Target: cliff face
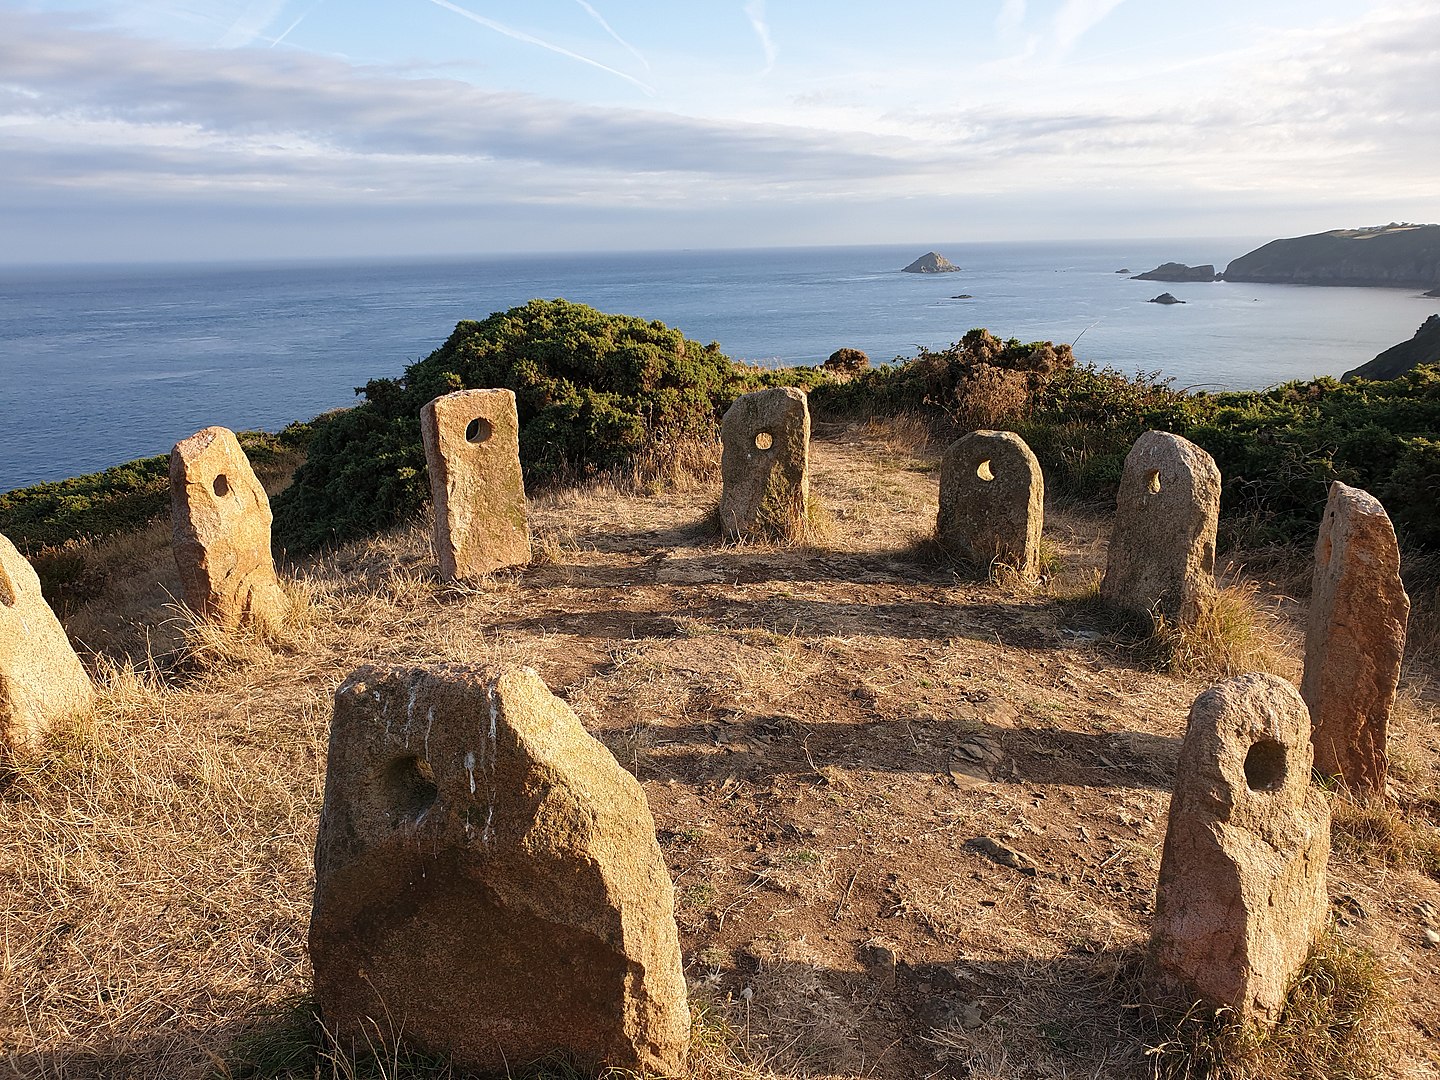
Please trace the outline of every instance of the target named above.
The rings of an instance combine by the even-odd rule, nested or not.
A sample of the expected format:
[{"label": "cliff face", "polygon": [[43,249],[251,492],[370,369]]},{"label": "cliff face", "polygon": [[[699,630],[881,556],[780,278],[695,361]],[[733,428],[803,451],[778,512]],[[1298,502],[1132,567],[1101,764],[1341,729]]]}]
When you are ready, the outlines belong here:
[{"label": "cliff face", "polygon": [[1440,364],[1440,314],[1432,314],[1421,326],[1413,338],[1384,351],[1367,363],[1344,374],[1341,381],[1357,379],[1386,380],[1396,378],[1420,364]]},{"label": "cliff face", "polygon": [[1405,225],[1356,230],[1340,230],[1301,237],[1275,240],[1231,262],[1223,274],[1226,281],[1347,286],[1386,286],[1432,288],[1440,284],[1440,225]]}]

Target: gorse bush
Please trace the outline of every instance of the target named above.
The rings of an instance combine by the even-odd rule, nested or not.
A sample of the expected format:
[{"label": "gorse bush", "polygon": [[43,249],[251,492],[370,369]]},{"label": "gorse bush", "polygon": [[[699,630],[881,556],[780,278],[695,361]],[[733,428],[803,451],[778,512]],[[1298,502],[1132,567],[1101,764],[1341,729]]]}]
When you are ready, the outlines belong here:
[{"label": "gorse bush", "polygon": [[508,388],[516,393],[520,424],[520,453],[528,484],[623,464],[659,434],[706,431],[720,409],[741,392],[780,381],[780,374],[736,366],[713,345],[701,345],[659,322],[609,314],[562,300],[536,300],[478,321],[462,321],[439,350],[408,367],[399,379],[373,379],[362,389],[366,402],[321,423],[293,486],[275,502],[277,539],[294,553],[374,532],[418,510],[429,499],[419,424],[419,410],[434,397],[459,389]]}]

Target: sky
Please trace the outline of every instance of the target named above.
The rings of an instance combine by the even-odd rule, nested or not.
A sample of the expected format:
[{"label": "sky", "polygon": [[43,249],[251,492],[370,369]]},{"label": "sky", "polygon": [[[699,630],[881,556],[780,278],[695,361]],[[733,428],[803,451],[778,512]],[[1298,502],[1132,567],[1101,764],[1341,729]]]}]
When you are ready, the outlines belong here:
[{"label": "sky", "polygon": [[1426,0],[733,0],[0,0],[0,263],[457,255],[527,252],[1167,237],[1272,237],[1398,221],[1440,222],[1440,2]]}]

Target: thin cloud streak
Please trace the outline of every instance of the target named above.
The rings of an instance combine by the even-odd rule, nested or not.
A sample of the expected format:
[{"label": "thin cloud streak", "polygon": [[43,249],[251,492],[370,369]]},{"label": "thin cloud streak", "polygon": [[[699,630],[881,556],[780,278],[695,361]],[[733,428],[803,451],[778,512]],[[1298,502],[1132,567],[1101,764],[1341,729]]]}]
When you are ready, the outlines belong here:
[{"label": "thin cloud streak", "polygon": [[773,70],[778,56],[778,50],[774,43],[769,25],[766,18],[765,0],[748,0],[743,9],[761,45],[766,63],[761,74],[767,74]]},{"label": "thin cloud streak", "polygon": [[315,2],[307,8],[277,37],[272,40],[270,44],[271,49],[279,45],[310,15],[321,6],[324,0],[315,0]]},{"label": "thin cloud streak", "polygon": [[576,0],[577,4],[614,40],[629,52],[649,71],[650,67],[649,62],[643,54],[615,31],[604,17],[590,4],[584,0]]},{"label": "thin cloud streak", "polygon": [[505,36],[547,50],[610,74],[634,85],[650,96],[656,96],[655,89],[639,79],[587,57],[487,18],[446,0],[429,0],[434,4]]},{"label": "thin cloud streak", "polygon": [[1053,24],[1057,49],[1060,55],[1068,54],[1087,31],[1099,23],[1124,2],[1124,0],[1065,0],[1064,4],[1055,17]]}]

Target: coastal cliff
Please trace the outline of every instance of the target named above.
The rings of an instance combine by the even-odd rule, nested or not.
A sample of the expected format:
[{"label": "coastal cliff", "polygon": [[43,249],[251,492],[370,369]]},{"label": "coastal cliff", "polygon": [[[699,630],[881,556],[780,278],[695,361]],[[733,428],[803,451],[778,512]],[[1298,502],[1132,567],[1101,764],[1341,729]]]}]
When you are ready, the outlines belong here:
[{"label": "coastal cliff", "polygon": [[1440,225],[1391,225],[1353,230],[1339,230],[1293,238],[1275,240],[1230,262],[1223,275],[1225,281],[1343,286],[1383,286],[1433,288],[1440,285]]},{"label": "coastal cliff", "polygon": [[1412,339],[1398,344],[1382,352],[1370,361],[1344,374],[1341,381],[1347,382],[1357,379],[1384,380],[1394,379],[1421,364],[1440,364],[1440,314],[1432,314],[1420,327]]}]

